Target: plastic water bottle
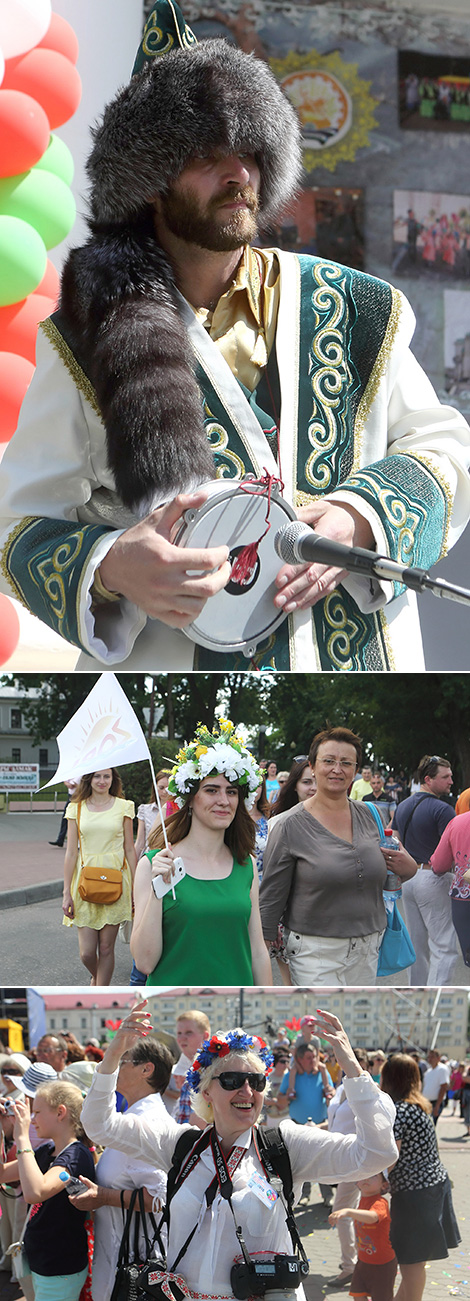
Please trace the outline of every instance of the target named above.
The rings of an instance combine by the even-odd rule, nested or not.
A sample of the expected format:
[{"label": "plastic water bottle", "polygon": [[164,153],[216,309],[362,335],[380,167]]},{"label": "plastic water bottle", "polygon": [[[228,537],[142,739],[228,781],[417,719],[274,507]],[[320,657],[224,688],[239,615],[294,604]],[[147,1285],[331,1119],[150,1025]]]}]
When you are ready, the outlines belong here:
[{"label": "plastic water bottle", "polygon": [[[395,873],[387,867],[387,874],[384,889],[384,904],[387,911],[392,912],[396,900],[400,898],[402,894],[402,885],[401,878]],[[396,851],[400,849],[400,843],[393,833],[392,828],[386,828],[384,832],[386,839],[386,851]]]}]

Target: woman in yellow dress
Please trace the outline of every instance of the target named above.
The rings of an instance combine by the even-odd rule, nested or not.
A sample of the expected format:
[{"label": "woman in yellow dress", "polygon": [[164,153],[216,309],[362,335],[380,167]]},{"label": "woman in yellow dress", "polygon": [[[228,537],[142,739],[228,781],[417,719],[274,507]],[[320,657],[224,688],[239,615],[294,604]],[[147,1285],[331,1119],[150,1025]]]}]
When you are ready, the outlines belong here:
[{"label": "woman in yellow dress", "polygon": [[[78,929],[79,947],[81,961],[90,973],[92,985],[105,986],[110,984],[114,968],[114,949],[120,923],[132,919],[132,884],[136,863],[133,835],[134,803],[123,798],[122,785],[117,769],[111,768],[82,776],[74,800],[67,806],[68,832],[64,869],[63,920],[66,926],[76,925]],[[122,873],[122,893],[114,903],[97,903],[84,900],[79,892],[79,883],[82,866],[90,864],[98,867],[119,869]]]}]

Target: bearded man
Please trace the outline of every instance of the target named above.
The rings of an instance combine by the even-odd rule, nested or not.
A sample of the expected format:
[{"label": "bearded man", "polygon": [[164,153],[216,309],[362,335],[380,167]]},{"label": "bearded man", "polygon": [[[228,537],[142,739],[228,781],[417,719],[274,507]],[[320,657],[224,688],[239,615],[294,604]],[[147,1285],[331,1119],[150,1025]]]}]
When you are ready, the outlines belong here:
[{"label": "bearded man", "polygon": [[[7,591],[84,652],[78,668],[199,669],[246,667],[243,656],[195,645],[184,632],[230,581],[229,545],[175,546],[175,527],[186,509],[199,509],[214,479],[236,484],[246,475],[282,481],[284,496],[301,519],[329,538],[375,550],[403,563],[429,567],[464,528],[469,515],[468,426],[453,408],[442,407],[409,349],[415,321],[405,297],[383,281],[318,258],[253,246],[258,226],[273,226],[297,188],[301,170],[301,136],[296,114],[265,63],[218,38],[196,43],[175,4],[159,0],[148,21],[134,77],[105,110],[88,164],[91,186],[90,239],[71,254],[63,274],[60,310],[42,326],[36,375],[24,403],[19,428],[2,462],[3,566]],[[423,663],[415,599],[400,586],[316,564],[280,565],[269,601],[283,622],[256,648],[257,667],[329,671],[421,670]]]}]

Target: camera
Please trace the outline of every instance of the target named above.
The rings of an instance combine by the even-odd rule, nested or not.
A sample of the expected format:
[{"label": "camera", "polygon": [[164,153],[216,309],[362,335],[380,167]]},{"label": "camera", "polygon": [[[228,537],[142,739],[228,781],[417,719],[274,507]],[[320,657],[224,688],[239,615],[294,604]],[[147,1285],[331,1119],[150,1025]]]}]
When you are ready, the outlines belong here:
[{"label": "camera", "polygon": [[5,1112],[10,1115],[14,1114],[14,1103],[12,1099],[6,1097],[2,1099]]},{"label": "camera", "polygon": [[231,1271],[231,1284],[234,1295],[239,1301],[247,1301],[249,1297],[262,1296],[273,1290],[293,1292],[301,1284],[303,1274],[308,1273],[308,1267],[297,1256],[274,1254],[259,1260],[253,1259],[249,1267],[244,1261],[233,1264]]}]

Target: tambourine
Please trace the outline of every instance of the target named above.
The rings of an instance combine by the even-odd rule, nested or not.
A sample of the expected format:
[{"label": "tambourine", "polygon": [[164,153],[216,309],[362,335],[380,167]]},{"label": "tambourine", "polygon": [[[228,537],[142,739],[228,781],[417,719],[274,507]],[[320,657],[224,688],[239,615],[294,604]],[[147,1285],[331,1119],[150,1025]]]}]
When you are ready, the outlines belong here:
[{"label": "tambourine", "polygon": [[[231,578],[225,588],[207,601],[200,614],[192,623],[184,627],[183,632],[193,641],[208,649],[218,652],[238,651],[251,659],[259,642],[268,638],[286,618],[285,612],[274,606],[273,601],[277,591],[274,581],[282,565],[274,548],[274,539],[279,528],[297,517],[294,509],[273,486],[270,495],[269,530],[259,543],[253,566],[241,582]],[[228,545],[232,567],[245,547],[259,539],[266,528],[268,487],[259,483],[252,475],[229,487],[218,481],[210,487],[210,494],[203,506],[185,511],[182,525],[174,539],[176,544],[191,548],[205,548]]]}]

